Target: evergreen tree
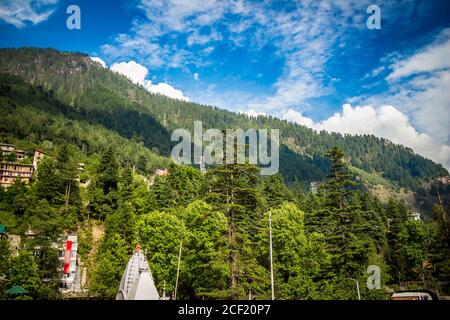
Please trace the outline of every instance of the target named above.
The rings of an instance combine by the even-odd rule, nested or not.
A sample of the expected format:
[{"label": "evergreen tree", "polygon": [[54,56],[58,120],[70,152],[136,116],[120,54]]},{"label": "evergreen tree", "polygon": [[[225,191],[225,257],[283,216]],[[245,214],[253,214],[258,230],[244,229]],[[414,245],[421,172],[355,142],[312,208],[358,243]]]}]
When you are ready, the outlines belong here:
[{"label": "evergreen tree", "polygon": [[180,284],[180,293],[184,294],[184,298],[226,298],[230,280],[230,270],[228,262],[227,246],[227,220],[223,213],[218,211],[214,211],[212,207],[201,200],[197,200],[187,206],[182,215],[188,234],[184,259],[186,268]]},{"label": "evergreen tree", "polygon": [[119,175],[119,166],[116,157],[114,149],[110,147],[103,155],[101,159],[99,167],[97,172],[98,176],[98,182],[99,186],[103,189],[104,194],[108,194],[109,192],[114,191],[118,189]]},{"label": "evergreen tree", "polygon": [[261,218],[261,213],[258,209],[260,206],[260,196],[258,193],[257,185],[259,169],[252,165],[248,164],[226,164],[221,165],[214,169],[208,170],[206,179],[209,183],[209,188],[210,192],[206,197],[207,201],[213,204],[216,208],[224,213],[228,221],[228,242],[230,255],[231,285],[231,295],[234,299],[239,296],[245,296],[246,291],[243,285],[251,278],[257,281],[263,269],[258,268],[255,255],[249,248],[253,246],[252,242],[259,231]]},{"label": "evergreen tree", "polygon": [[406,258],[402,250],[402,243],[399,238],[400,233],[403,227],[403,225],[407,220],[407,210],[405,206],[401,204],[397,203],[392,199],[390,199],[387,206],[388,221],[388,230],[387,237],[389,248],[387,254],[388,260],[391,266],[391,274],[398,284],[402,285],[406,271]]},{"label": "evergreen tree", "polygon": [[266,177],[263,181],[262,184],[262,194],[266,200],[268,208],[274,208],[279,207],[282,203],[286,202],[293,201],[293,196],[290,190],[286,186],[281,175],[280,174],[277,174]]}]

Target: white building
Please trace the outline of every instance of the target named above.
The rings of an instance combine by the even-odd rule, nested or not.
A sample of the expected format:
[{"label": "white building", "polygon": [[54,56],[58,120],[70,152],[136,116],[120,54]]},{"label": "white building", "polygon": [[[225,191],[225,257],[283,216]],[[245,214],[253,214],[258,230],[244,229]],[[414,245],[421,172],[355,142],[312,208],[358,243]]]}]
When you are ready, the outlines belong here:
[{"label": "white building", "polygon": [[61,279],[60,289],[62,293],[75,292],[80,291],[80,272],[78,256],[78,246],[77,235],[68,235],[64,243],[63,247],[60,247],[60,253],[59,257],[61,265],[60,266],[60,281]]},{"label": "white building", "polygon": [[126,268],[121,280],[119,290],[116,296],[116,300],[160,300],[159,294],[155,286],[153,278],[147,261],[144,254],[141,250],[140,245],[137,245],[134,253],[127,264]]},{"label": "white building", "polygon": [[418,212],[414,212],[410,214],[411,219],[412,219],[416,221],[421,221],[420,213]]}]

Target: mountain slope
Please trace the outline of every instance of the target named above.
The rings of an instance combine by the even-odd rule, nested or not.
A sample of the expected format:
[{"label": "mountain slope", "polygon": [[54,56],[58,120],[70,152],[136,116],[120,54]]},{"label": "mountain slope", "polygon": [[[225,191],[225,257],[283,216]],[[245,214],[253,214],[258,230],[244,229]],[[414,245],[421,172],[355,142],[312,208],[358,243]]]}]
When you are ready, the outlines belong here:
[{"label": "mountain slope", "polygon": [[[32,98],[27,99],[25,94],[21,95],[21,103],[51,114],[99,126],[124,138],[142,142],[146,147],[161,155],[168,156],[171,150],[170,133],[176,128],[185,128],[192,131],[194,121],[202,120],[204,129],[213,128],[279,128],[281,133],[280,170],[288,182],[298,178],[306,185],[310,182],[324,179],[329,165],[324,155],[326,151],[335,145],[339,145],[350,158],[351,165],[370,174],[375,174],[397,186],[407,187],[413,190],[419,189],[422,183],[438,176],[449,175],[442,166],[414,153],[411,149],[391,143],[387,140],[368,135],[354,136],[322,132],[318,133],[308,128],[271,117],[252,118],[213,107],[174,100],[163,96],[154,95],[120,75],[102,67],[84,54],[78,53],[61,52],[51,49],[21,48],[21,49],[0,49],[0,65],[2,96],[12,101],[18,98],[18,94],[14,92],[15,82],[23,81],[22,86],[28,85],[48,97],[52,101],[46,104],[36,105]],[[14,74],[17,78],[6,76]]]}]

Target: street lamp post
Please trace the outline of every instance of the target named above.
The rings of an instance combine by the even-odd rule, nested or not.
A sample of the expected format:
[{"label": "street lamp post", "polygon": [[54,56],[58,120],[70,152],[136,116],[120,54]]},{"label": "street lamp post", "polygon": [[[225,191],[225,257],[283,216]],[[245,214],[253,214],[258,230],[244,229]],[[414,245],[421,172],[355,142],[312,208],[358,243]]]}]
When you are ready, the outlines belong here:
[{"label": "street lamp post", "polygon": [[359,284],[358,280],[351,278],[349,279],[352,280],[356,282],[356,286],[357,290],[358,300],[361,300],[360,290],[359,288]]},{"label": "street lamp post", "polygon": [[275,300],[274,287],[274,283],[273,264],[272,245],[272,220],[271,213],[269,210],[269,230],[270,248],[270,259],[271,277],[271,290],[272,300]]},{"label": "street lamp post", "polygon": [[174,296],[174,300],[178,299],[177,298],[177,292],[179,276],[180,268],[181,257],[182,249],[182,241],[181,239],[180,243],[178,259],[178,263],[176,279],[175,289]]}]

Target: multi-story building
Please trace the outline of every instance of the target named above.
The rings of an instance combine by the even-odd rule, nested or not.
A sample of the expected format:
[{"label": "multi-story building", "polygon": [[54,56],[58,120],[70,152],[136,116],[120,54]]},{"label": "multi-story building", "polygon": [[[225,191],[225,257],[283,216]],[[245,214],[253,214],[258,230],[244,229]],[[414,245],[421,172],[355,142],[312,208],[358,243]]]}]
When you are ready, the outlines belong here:
[{"label": "multi-story building", "polygon": [[61,265],[60,266],[60,282],[61,280],[60,288],[61,292],[65,293],[72,292],[80,291],[80,274],[79,261],[77,252],[78,250],[78,246],[77,235],[72,234],[67,236],[63,247],[59,247],[60,251],[60,255],[59,257]]},{"label": "multi-story building", "polygon": [[45,154],[44,153],[42,150],[36,149],[34,151],[33,162],[33,166],[36,171],[37,167],[37,166],[39,162],[43,159]]},{"label": "multi-story building", "polygon": [[0,186],[7,187],[13,184],[16,179],[19,179],[27,185],[34,172],[34,168],[33,165],[27,165],[14,163],[0,162]]},{"label": "multi-story building", "polygon": [[15,150],[15,146],[14,145],[8,144],[0,143],[0,150],[1,150],[3,155],[5,155],[9,154]]},{"label": "multi-story building", "polygon": [[[18,179],[27,184],[28,184],[36,169],[38,164],[44,157],[44,152],[40,150],[34,150],[33,165],[24,164],[13,162],[0,162],[0,187],[8,187],[14,184],[15,180]],[[0,144],[0,149],[3,155],[6,155],[12,153],[16,153],[16,160],[23,160],[25,157],[25,151],[16,149],[15,145],[4,144]]]},{"label": "multi-story building", "polygon": [[7,144],[0,143],[0,149],[1,153],[3,156],[7,156],[11,154],[15,154],[17,162],[18,161],[22,161],[26,156],[26,152],[23,150],[17,149],[15,145]]},{"label": "multi-story building", "polygon": [[[78,238],[76,234],[64,234],[60,236],[58,241],[52,242],[51,247],[57,251],[58,251],[59,263],[58,270],[60,285],[60,292],[65,293],[81,292],[81,278],[82,278],[80,266],[80,261],[78,253]],[[17,237],[16,244],[11,241],[10,242],[13,255],[17,256],[21,241],[20,236],[14,236]],[[28,249],[33,250],[34,256],[38,257],[42,256],[41,246],[37,245]],[[29,239],[35,237],[36,233],[30,228],[25,233],[25,237]],[[50,281],[53,279],[41,279],[44,281]],[[13,237],[10,234],[8,238]]]}]

